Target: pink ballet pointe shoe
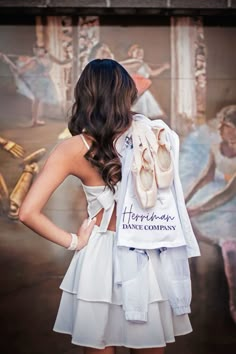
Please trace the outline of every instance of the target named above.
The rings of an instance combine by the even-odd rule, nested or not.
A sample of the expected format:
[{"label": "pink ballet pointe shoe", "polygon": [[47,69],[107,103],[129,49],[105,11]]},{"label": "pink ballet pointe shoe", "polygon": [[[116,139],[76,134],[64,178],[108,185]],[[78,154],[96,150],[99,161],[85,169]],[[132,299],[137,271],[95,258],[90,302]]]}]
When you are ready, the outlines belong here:
[{"label": "pink ballet pointe shoe", "polygon": [[141,205],[145,209],[153,207],[155,205],[157,198],[157,189],[154,170],[154,166],[150,167],[148,160],[149,159],[148,152],[147,150],[144,150],[142,154],[142,162],[140,166],[134,170],[133,171],[135,175],[135,185],[137,193],[138,198]]},{"label": "pink ballet pointe shoe", "polygon": [[170,146],[166,139],[165,134],[165,130],[164,128],[160,128],[156,130],[156,137],[158,145],[154,160],[155,162],[155,169],[157,184],[159,188],[166,188],[170,187],[173,181],[174,173],[173,164],[171,155],[170,150]]},{"label": "pink ballet pointe shoe", "polygon": [[157,188],[155,176],[154,166],[153,159],[148,146],[140,134],[136,131],[133,136],[134,152],[134,162],[132,170],[134,178],[134,182],[137,194],[137,197],[142,208],[147,209],[152,207],[156,204],[157,198]]}]

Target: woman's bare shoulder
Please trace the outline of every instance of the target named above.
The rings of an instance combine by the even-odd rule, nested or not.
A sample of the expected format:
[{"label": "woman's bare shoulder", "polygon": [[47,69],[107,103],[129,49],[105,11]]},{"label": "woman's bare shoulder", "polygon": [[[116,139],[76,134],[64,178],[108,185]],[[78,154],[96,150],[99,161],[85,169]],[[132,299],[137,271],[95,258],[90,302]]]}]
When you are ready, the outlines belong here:
[{"label": "woman's bare shoulder", "polygon": [[50,154],[48,158],[52,160],[55,159],[64,163],[70,164],[70,162],[73,162],[75,158],[78,160],[84,156],[84,145],[80,135],[76,135],[76,136],[71,137],[62,141],[55,145]]},{"label": "woman's bare shoulder", "polygon": [[54,151],[56,151],[59,153],[66,153],[68,158],[75,156],[74,155],[82,154],[83,149],[84,145],[80,135],[76,135],[66,139],[60,142],[55,146]]},{"label": "woman's bare shoulder", "polygon": [[[83,142],[80,136],[78,135],[62,141],[57,144],[50,153],[44,165],[44,169],[48,167],[53,168],[55,171],[62,170],[67,174],[79,174],[80,169],[83,165],[85,159],[84,158],[85,151]],[[77,167],[75,172],[75,166]],[[79,165],[79,170],[78,168]]]}]

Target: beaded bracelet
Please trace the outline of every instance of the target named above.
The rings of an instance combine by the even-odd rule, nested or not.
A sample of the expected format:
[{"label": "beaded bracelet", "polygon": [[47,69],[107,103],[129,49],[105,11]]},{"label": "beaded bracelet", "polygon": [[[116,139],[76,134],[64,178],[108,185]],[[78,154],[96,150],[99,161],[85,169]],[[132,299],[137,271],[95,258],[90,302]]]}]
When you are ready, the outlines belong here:
[{"label": "beaded bracelet", "polygon": [[66,249],[73,251],[77,249],[78,243],[78,235],[74,234],[75,233],[70,233],[71,237],[71,242],[68,248]]}]

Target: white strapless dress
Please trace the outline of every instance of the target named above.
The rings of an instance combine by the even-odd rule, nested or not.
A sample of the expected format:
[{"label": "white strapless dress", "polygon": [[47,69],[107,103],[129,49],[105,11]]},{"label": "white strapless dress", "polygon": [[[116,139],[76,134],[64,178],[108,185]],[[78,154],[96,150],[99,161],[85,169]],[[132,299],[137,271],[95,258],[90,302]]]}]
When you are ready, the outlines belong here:
[{"label": "white strapless dress", "polygon": [[177,316],[173,314],[168,298],[159,253],[155,250],[148,250],[148,279],[149,293],[148,316],[146,323],[137,323],[126,320],[122,304],[122,289],[119,285],[114,283],[114,247],[116,247],[115,239],[116,233],[106,229],[115,204],[115,195],[101,187],[91,187],[83,185],[88,203],[88,213],[92,218],[100,209],[105,209],[100,227],[95,226],[87,246],[75,253],[60,287],[63,292],[54,328],[55,331],[72,335],[72,343],[77,345],[102,349],[108,346],[122,346],[130,348],[139,348],[162,347],[171,342],[175,342],[175,336],[186,334],[193,331],[187,314]]}]

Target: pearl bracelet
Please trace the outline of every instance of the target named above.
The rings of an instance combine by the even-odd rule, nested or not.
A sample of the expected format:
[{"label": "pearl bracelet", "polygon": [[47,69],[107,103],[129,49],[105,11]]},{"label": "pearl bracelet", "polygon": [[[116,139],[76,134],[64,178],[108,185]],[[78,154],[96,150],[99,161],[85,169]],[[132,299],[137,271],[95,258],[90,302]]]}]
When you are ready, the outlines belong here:
[{"label": "pearl bracelet", "polygon": [[68,248],[66,249],[73,251],[77,249],[78,243],[78,235],[74,234],[75,233],[70,233],[71,237],[71,242]]}]

